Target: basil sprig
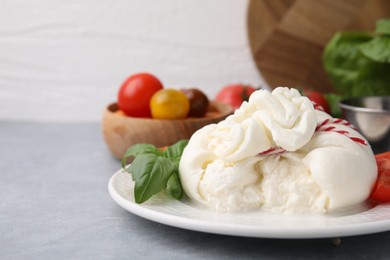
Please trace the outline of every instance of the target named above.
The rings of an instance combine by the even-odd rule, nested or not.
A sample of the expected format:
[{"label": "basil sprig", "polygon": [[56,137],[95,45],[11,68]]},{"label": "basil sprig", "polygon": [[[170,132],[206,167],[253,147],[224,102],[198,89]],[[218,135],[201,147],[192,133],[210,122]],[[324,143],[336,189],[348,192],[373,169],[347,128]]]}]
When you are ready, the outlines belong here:
[{"label": "basil sprig", "polygon": [[[177,199],[181,199],[184,194],[180,181],[179,174],[179,164],[182,153],[188,142],[188,140],[182,140],[164,150],[162,150],[150,144],[137,144],[130,147],[126,152],[122,159],[122,167],[126,172],[130,173],[135,184],[134,191],[134,195],[136,203],[143,203],[159,192],[165,190],[172,196]],[[126,167],[129,158],[135,157],[132,163]]]},{"label": "basil sprig", "polygon": [[333,84],[337,93],[345,97],[367,96],[378,95],[383,96],[390,95],[390,34],[390,19],[378,20],[375,32],[356,32],[348,31],[336,33],[327,44],[324,50],[322,59],[325,70]]}]

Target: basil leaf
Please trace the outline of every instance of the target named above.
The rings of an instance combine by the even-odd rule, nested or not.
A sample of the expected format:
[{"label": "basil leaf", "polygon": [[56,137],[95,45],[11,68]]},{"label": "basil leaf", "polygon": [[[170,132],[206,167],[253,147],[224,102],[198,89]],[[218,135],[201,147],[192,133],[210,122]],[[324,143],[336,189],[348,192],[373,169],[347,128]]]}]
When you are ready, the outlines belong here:
[{"label": "basil leaf", "polygon": [[132,174],[132,177],[135,183],[134,191],[135,201],[138,203],[143,203],[154,195],[166,188],[168,180],[173,173],[175,167],[173,162],[167,158],[153,154],[141,154],[136,157],[127,170]]},{"label": "basil leaf", "polygon": [[354,86],[351,92],[351,96],[383,96],[390,95],[390,63],[386,63],[370,62],[361,71],[354,84]]},{"label": "basil leaf", "polygon": [[336,118],[341,118],[342,116],[342,112],[340,107],[339,104],[341,100],[342,98],[343,100],[343,96],[336,94],[332,93],[328,93],[324,95],[330,107],[330,111],[332,116]]},{"label": "basil leaf", "polygon": [[390,35],[390,19],[381,19],[383,20],[379,20],[376,25],[376,32],[378,33]]},{"label": "basil leaf", "polygon": [[174,172],[168,180],[167,186],[167,190],[170,195],[176,199],[180,200],[183,196],[184,194],[179,178],[178,172],[176,169]]},{"label": "basil leaf", "polygon": [[187,145],[188,144],[188,140],[181,140],[179,141],[173,145],[168,147],[164,152],[163,154],[168,158],[180,158],[182,154],[184,149]]},{"label": "basil leaf", "polygon": [[335,34],[335,35],[325,47],[323,55],[323,61],[324,67],[332,82],[336,90],[341,94],[348,96],[350,96],[355,83],[359,75],[361,69],[365,67],[367,63],[372,62],[362,54],[359,48],[360,44],[367,42],[373,37],[369,34],[354,32],[344,32]]},{"label": "basil leaf", "polygon": [[390,19],[377,21],[377,34],[372,33],[356,32],[347,32],[337,33],[329,42],[324,49],[323,58],[323,63],[325,70],[337,92],[345,97],[377,95],[381,96],[390,95],[390,35]]},{"label": "basil leaf", "polygon": [[384,63],[390,63],[390,34],[389,36],[385,35],[381,36],[378,36],[367,42],[360,45],[359,48],[362,53],[368,58],[374,61]]},{"label": "basil leaf", "polygon": [[[168,193],[177,199],[181,199],[184,194],[180,181],[178,172],[181,155],[189,140],[182,140],[162,151],[153,145],[147,144],[138,144],[134,145],[128,149],[122,159],[122,166],[124,170],[130,173],[135,184],[134,189],[134,197],[136,203],[143,203],[159,192],[166,189]],[[130,157],[135,157],[132,163],[126,168],[125,168],[127,161]]]},{"label": "basil leaf", "polygon": [[161,152],[158,148],[153,145],[149,144],[135,144],[128,149],[122,158],[121,164],[122,162],[122,168],[125,168],[127,162],[130,157],[135,157],[139,155],[151,153],[152,154],[160,155],[162,153]]}]

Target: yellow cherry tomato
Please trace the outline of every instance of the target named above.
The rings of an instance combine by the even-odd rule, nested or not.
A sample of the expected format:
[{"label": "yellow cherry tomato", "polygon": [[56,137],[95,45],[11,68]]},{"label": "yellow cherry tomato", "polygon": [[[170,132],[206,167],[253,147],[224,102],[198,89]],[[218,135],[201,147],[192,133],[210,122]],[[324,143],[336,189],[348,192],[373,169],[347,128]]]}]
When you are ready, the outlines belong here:
[{"label": "yellow cherry tomato", "polygon": [[158,119],[181,119],[186,118],[189,112],[190,108],[190,104],[189,100],[186,95],[182,92],[178,90],[172,89],[161,89],[154,94],[151,99],[150,103],[151,113],[153,118]]}]

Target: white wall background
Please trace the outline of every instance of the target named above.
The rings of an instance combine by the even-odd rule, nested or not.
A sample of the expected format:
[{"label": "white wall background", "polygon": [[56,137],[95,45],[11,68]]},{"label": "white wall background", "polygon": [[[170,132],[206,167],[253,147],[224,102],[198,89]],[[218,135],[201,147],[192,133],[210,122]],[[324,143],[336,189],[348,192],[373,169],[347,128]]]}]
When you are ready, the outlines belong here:
[{"label": "white wall background", "polygon": [[95,0],[1,0],[0,5],[0,120],[59,121],[100,121],[103,109],[107,104],[115,101],[119,86],[128,75],[142,71],[148,71],[159,77],[165,86],[177,88],[195,86],[205,91],[211,99],[221,87],[229,83],[238,82],[260,85],[264,83],[256,69],[251,57],[246,31],[247,0]]}]

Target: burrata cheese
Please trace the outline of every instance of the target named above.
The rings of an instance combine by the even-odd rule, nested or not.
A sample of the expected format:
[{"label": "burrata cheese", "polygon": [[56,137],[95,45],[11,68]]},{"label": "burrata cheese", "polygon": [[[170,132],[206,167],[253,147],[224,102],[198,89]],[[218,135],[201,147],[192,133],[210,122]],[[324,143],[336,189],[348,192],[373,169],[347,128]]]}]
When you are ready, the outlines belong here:
[{"label": "burrata cheese", "polygon": [[194,201],[217,211],[244,211],[263,208],[271,211],[287,213],[305,213],[310,212],[323,213],[362,202],[368,198],[377,176],[377,165],[372,151],[366,140],[347,121],[334,118],[322,111],[314,108],[313,104],[307,97],[301,96],[298,90],[292,88],[278,87],[271,92],[264,90],[259,90],[253,93],[248,102],[244,102],[233,114],[217,124],[211,124],[197,131],[191,138],[181,157],[179,168],[180,179],[185,192]]}]

